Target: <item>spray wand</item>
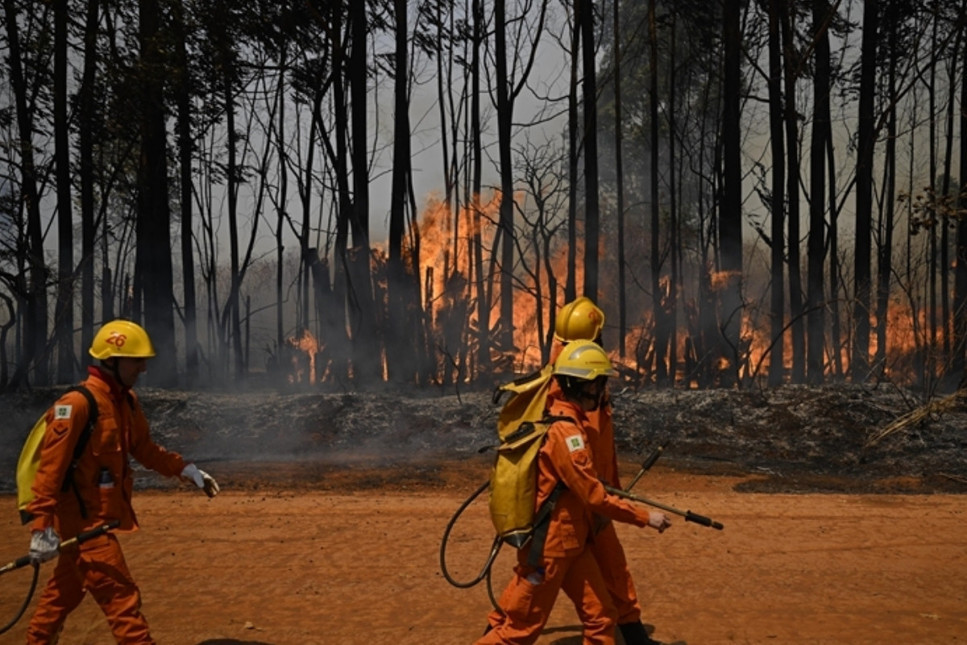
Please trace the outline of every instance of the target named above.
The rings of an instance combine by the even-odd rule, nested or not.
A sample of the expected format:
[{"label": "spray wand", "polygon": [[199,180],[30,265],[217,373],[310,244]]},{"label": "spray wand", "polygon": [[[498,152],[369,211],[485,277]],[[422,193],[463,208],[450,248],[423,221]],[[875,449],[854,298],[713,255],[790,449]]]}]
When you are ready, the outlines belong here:
[{"label": "spray wand", "polygon": [[[119,526],[119,520],[113,520],[88,531],[83,532],[74,537],[60,543],[58,551],[75,546],[94,538],[102,535]],[[33,563],[34,570],[30,587],[26,598],[16,616],[7,624],[0,628],[0,634],[5,633],[15,625],[23,615],[30,603],[37,584],[39,569],[39,563]],[[30,555],[24,555],[0,567],[0,575],[19,569],[31,563]]]},{"label": "spray wand", "polygon": [[694,513],[690,510],[684,511],[662,503],[632,494],[624,490],[605,485],[607,492],[626,499],[655,507],[670,513],[684,517],[686,521],[692,522],[719,530],[724,528],[723,524],[705,516]]},{"label": "spray wand", "polygon": [[[58,547],[59,551],[69,548],[104,534],[113,529],[118,527],[120,523],[118,520],[113,520],[88,531],[83,532],[72,538],[60,543]],[[25,555],[0,567],[0,575],[25,566],[31,562],[29,555]]]},{"label": "spray wand", "polygon": [[657,446],[649,455],[642,464],[640,470],[626,487],[624,491],[630,492],[635,485],[641,478],[655,463],[659,458],[664,450],[664,446]]},{"label": "spray wand", "polygon": [[722,524],[707,517],[689,511],[684,511],[646,498],[631,494],[631,490],[640,479],[654,464],[662,454],[664,447],[660,445],[649,454],[642,464],[640,470],[624,490],[605,485],[605,489],[610,493],[620,497],[655,507],[673,514],[685,517],[685,521],[689,521],[721,531],[724,527]]}]

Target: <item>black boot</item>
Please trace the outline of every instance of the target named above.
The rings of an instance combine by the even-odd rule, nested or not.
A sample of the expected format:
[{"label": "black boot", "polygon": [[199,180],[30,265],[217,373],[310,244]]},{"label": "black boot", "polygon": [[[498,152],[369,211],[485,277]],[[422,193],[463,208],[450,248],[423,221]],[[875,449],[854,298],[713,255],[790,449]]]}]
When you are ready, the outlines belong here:
[{"label": "black boot", "polygon": [[619,624],[618,627],[626,645],[661,645],[661,643],[652,639],[647,632],[643,624],[639,622]]}]

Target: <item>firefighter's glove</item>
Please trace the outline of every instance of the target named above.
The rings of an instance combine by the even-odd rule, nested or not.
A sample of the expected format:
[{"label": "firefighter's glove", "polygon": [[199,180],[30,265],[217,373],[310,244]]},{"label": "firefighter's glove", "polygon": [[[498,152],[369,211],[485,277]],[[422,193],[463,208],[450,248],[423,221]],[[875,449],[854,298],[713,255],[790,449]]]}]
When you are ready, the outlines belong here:
[{"label": "firefighter's glove", "polygon": [[671,522],[665,514],[659,511],[649,511],[649,519],[648,526],[649,526],[655,529],[660,533],[662,533],[671,526]]},{"label": "firefighter's glove", "polygon": [[42,531],[38,530],[32,531],[29,553],[29,557],[32,564],[39,564],[55,558],[58,554],[58,550],[60,545],[60,538],[56,531],[53,527],[48,527]]},{"label": "firefighter's glove", "polygon": [[181,477],[190,481],[205,492],[208,497],[213,497],[219,493],[220,488],[214,478],[205,472],[199,469],[193,464],[187,464],[181,472]]}]

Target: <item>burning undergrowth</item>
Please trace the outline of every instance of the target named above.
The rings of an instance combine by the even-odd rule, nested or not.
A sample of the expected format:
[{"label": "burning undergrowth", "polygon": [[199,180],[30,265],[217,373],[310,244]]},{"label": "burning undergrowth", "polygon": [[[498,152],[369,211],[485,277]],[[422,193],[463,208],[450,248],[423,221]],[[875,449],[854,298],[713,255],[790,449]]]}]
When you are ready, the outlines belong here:
[{"label": "burning undergrowth", "polygon": [[[613,395],[617,444],[621,457],[635,462],[659,445],[664,447],[662,466],[691,472],[748,475],[740,490],[785,491],[831,490],[909,492],[967,492],[967,397],[949,397],[944,409],[925,413],[882,437],[882,429],[922,407],[922,402],[910,393],[890,387],[840,385],[821,387],[789,386],[767,391],[616,390]],[[157,441],[192,458],[234,486],[254,488],[264,485],[325,486],[334,474],[363,473],[353,481],[357,487],[445,485],[448,469],[462,468],[484,478],[491,456],[479,450],[493,444],[497,411],[488,392],[417,397],[386,393],[245,392],[241,393],[193,392],[143,389],[141,397]],[[14,467],[22,440],[33,421],[51,401],[55,391],[0,396],[0,410],[7,421],[0,432],[0,491],[12,492]],[[147,473],[140,473],[138,483],[144,486],[171,486]]]}]

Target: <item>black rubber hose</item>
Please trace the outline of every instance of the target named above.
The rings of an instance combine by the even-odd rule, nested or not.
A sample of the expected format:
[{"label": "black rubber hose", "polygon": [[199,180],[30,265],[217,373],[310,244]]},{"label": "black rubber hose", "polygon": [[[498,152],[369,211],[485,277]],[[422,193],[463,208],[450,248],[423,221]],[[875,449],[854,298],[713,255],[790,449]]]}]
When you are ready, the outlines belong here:
[{"label": "black rubber hose", "polygon": [[0,629],[0,635],[8,631],[18,622],[25,612],[31,601],[37,585],[39,573],[39,563],[32,563],[33,570],[32,579],[28,593],[21,607],[13,619],[7,624]]},{"label": "black rubber hose", "polygon": [[441,570],[446,580],[452,585],[459,588],[468,588],[476,585],[487,576],[489,570],[499,551],[502,541],[499,536],[495,537],[490,554],[480,572],[476,577],[469,581],[462,582],[455,579],[451,576],[446,565],[446,548],[452,528],[462,513],[481,493],[489,487],[489,479],[465,500],[450,519],[443,534],[439,553]]}]

